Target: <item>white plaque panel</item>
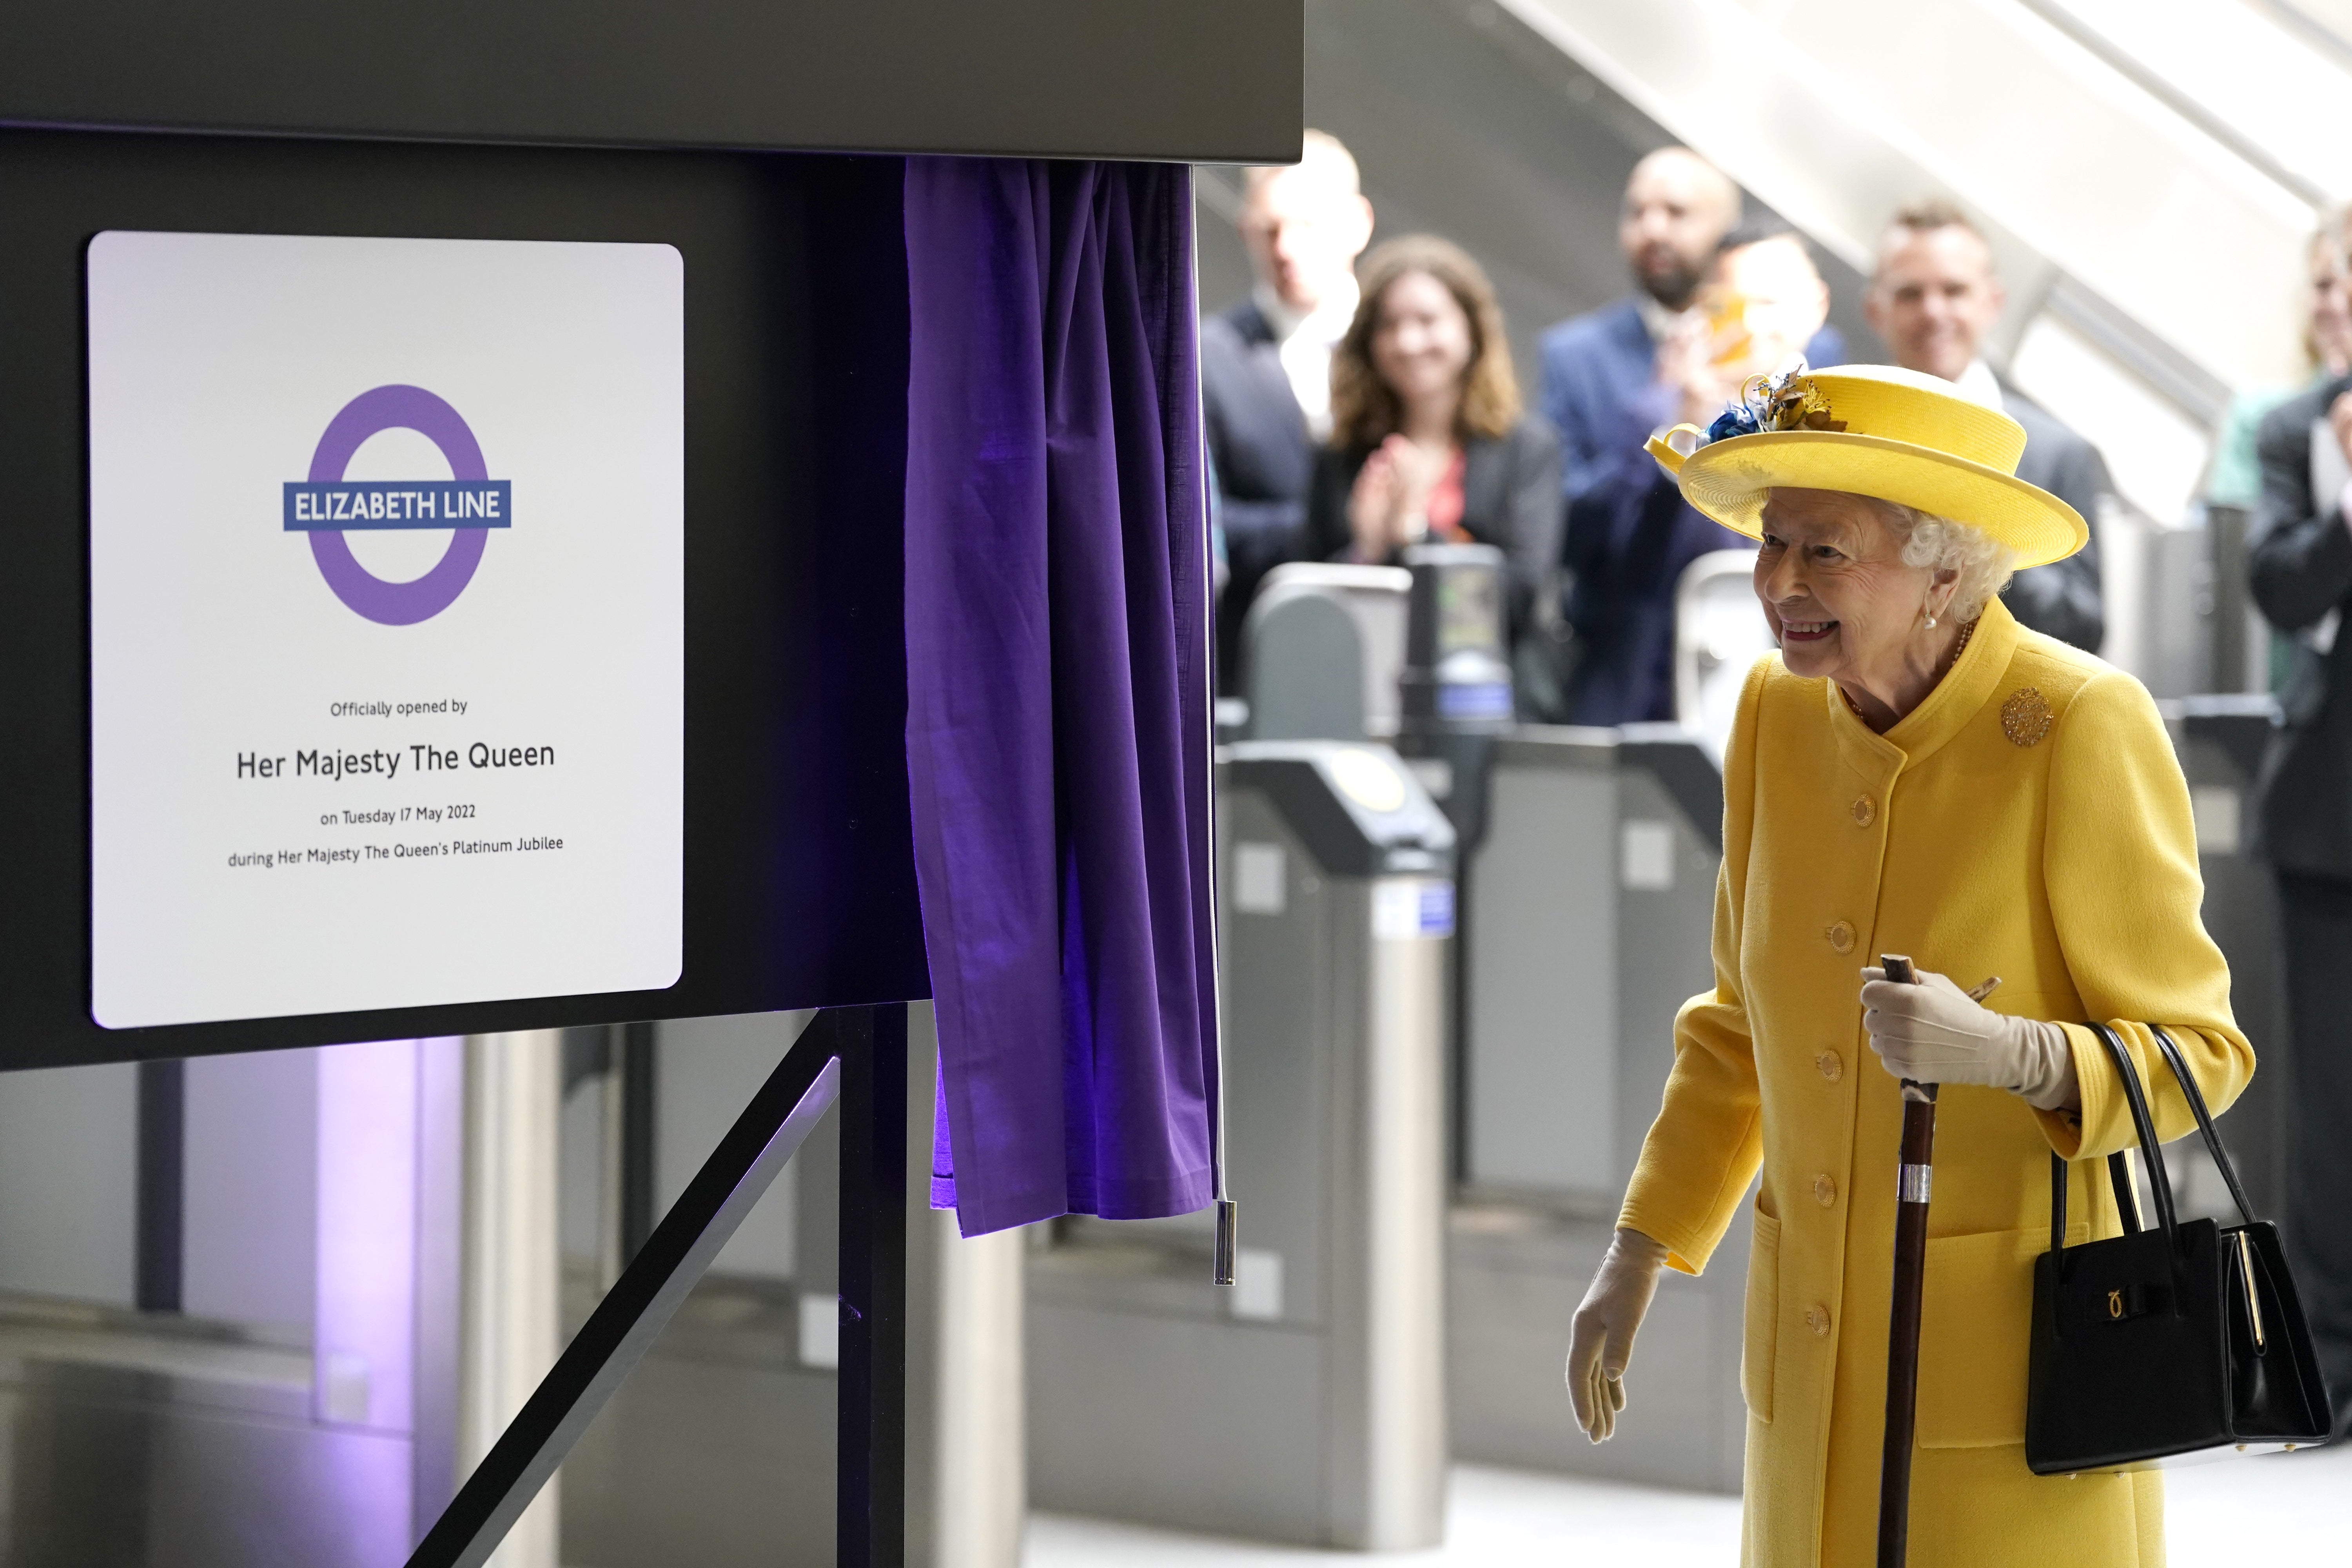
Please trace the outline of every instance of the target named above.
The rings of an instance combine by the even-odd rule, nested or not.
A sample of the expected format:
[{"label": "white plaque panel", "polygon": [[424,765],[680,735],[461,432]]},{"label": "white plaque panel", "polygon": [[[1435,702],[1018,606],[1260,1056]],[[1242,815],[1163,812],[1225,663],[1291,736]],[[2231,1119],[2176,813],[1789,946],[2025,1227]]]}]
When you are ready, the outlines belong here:
[{"label": "white plaque panel", "polygon": [[123,1027],[666,987],[680,976],[683,773],[683,265],[667,246],[105,232],[89,247],[93,1017]]}]

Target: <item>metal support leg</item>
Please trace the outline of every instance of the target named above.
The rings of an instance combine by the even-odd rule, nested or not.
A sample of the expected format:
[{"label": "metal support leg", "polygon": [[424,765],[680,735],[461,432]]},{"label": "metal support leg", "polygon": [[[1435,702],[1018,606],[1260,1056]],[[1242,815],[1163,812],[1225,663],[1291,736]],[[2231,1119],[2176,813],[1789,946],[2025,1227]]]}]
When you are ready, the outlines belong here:
[{"label": "metal support leg", "polygon": [[634,1258],[653,1231],[656,1216],[655,1168],[656,1089],[655,1027],[651,1023],[634,1023],[615,1029],[619,1057],[613,1080],[617,1085],[621,1108],[619,1248],[623,1266]]},{"label": "metal support leg", "polygon": [[133,1300],[142,1311],[182,1311],[184,1188],[185,1063],[179,1059],[157,1059],[138,1063],[136,1211]]},{"label": "metal support leg", "polygon": [[[878,1217],[860,1232],[873,1237],[887,1214],[901,1245],[868,1247],[866,1279],[887,1278],[887,1293],[869,1286],[858,1296],[869,1321],[889,1322],[889,1333],[856,1340],[866,1361],[866,1386],[890,1393],[872,1405],[890,1415],[870,1426],[889,1440],[868,1442],[859,1452],[903,1454],[903,1217],[893,1205],[903,1201],[905,1032],[904,1007],[827,1010],[811,1022],[536,1390],[409,1559],[409,1568],[480,1568],[675,1311],[839,1091],[845,1068],[897,1074],[895,1099],[869,1089],[851,1126],[863,1129],[867,1149],[896,1140],[900,1165],[877,1161],[844,1171],[845,1215],[856,1199]],[[888,1488],[875,1484],[860,1494],[877,1501],[867,1539],[898,1541],[903,1528],[903,1495],[894,1466]],[[854,1462],[845,1439],[842,1472],[879,1473],[867,1460]],[[852,1407],[847,1370],[852,1336],[845,1330],[843,1408]],[[867,1171],[887,1174],[893,1198],[868,1190]],[[898,1557],[850,1558],[841,1561],[899,1565]],[[887,1314],[870,1310],[887,1300]]]},{"label": "metal support leg", "polygon": [[840,1568],[903,1568],[905,1557],[908,1038],[906,1007],[895,1005],[863,1010],[848,1027],[865,1036],[842,1041],[843,1087],[840,1201],[840,1337],[837,1442],[837,1563]]}]

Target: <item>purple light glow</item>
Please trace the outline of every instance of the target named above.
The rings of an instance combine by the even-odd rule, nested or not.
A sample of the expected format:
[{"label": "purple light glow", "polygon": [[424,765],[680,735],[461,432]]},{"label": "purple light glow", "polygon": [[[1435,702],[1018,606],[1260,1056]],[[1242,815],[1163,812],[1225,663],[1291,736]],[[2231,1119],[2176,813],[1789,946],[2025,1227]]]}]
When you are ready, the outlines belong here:
[{"label": "purple light glow", "polygon": [[319,1053],[317,1268],[312,1415],[316,1421],[410,1434],[414,1428],[418,1222],[419,1041],[399,1040],[331,1047]]}]

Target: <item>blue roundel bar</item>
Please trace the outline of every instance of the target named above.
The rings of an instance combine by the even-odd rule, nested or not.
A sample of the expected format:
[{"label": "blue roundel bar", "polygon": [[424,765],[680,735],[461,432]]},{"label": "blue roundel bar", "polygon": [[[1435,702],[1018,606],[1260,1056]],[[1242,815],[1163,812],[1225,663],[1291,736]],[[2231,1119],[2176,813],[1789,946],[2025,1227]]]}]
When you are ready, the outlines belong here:
[{"label": "blue roundel bar", "polygon": [[284,483],[284,530],[289,531],[364,530],[508,528],[511,521],[511,481],[500,479],[293,482]]},{"label": "blue roundel bar", "polygon": [[1436,690],[1436,702],[1439,717],[1449,720],[1507,720],[1513,713],[1513,689],[1507,681],[1475,681],[1441,684]]}]

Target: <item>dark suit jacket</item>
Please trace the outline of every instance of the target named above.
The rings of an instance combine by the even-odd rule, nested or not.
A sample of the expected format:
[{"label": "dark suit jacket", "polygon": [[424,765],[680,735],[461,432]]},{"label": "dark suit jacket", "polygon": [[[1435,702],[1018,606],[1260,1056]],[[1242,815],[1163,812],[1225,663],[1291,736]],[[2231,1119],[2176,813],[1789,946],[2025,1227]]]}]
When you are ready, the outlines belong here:
[{"label": "dark suit jacket", "polygon": [[[2282,871],[2352,879],[2352,637],[2340,627],[2330,649],[2323,654],[2307,636],[2298,637],[2293,669],[2281,697],[2286,722],[2265,761],[2259,820],[2263,849]],[[2250,530],[2250,588],[2263,616],[2282,633],[2307,633],[2331,611],[2352,617],[2352,540],[2334,496],[2314,496],[2311,479],[2312,427],[2338,395],[2352,389],[2351,376],[2302,393],[2273,410],[2259,425],[2256,441],[2263,490]]]},{"label": "dark suit jacket", "polygon": [[[1633,297],[1548,328],[1538,342],[1542,410],[1562,433],[1565,566],[1575,579],[1565,611],[1581,643],[1570,710],[1576,722],[1604,725],[1672,718],[1673,597],[1682,569],[1709,551],[1753,545],[1683,504],[1674,486],[1642,448],[1650,433],[1677,416],[1677,395],[1655,383],[1655,351]],[[1807,362],[1822,367],[1844,361],[1845,343],[1834,328],[1826,326],[1807,344]]]},{"label": "dark suit jacket", "polygon": [[[1575,502],[1615,469],[1621,431],[1637,428],[1642,438],[1675,415],[1675,397],[1654,385],[1655,351],[1634,298],[1631,297],[1545,330],[1538,342],[1541,410],[1560,436],[1564,453],[1563,489],[1568,501]],[[1826,326],[1807,345],[1807,361],[1816,368],[1842,363],[1845,353],[1843,340],[1834,328]]]},{"label": "dark suit jacket", "polygon": [[1640,447],[1633,425],[1636,413],[1620,411],[1622,436],[1610,458],[1598,463],[1587,491],[1569,506],[1562,560],[1572,579],[1565,612],[1580,643],[1580,657],[1566,717],[1575,724],[1603,725],[1670,721],[1674,716],[1675,594],[1683,573],[1698,556],[1719,550],[1755,548],[1755,542],[1717,524],[1685,502],[1675,484]]},{"label": "dark suit jacket", "polygon": [[[1558,558],[1561,521],[1559,440],[1548,423],[1528,415],[1500,439],[1472,439],[1464,447],[1464,529],[1474,540],[1497,547],[1507,555],[1507,637],[1513,638],[1526,626],[1535,593]],[[1322,451],[1315,468],[1304,555],[1313,560],[1343,557],[1352,545],[1347,502],[1370,448],[1354,447]]]},{"label": "dark suit jacket", "polygon": [[2004,410],[2025,428],[2028,441],[2018,465],[2017,477],[2067,501],[2095,530],[2084,549],[2064,561],[2019,572],[2003,596],[2010,609],[2023,625],[2095,654],[2105,637],[2102,585],[2095,530],[2100,499],[2114,489],[2102,456],[2093,445],[2004,383],[2001,387]]},{"label": "dark suit jacket", "polygon": [[1200,354],[1206,438],[1217,487],[1217,518],[1223,531],[1230,575],[1219,609],[1220,681],[1229,689],[1234,678],[1240,624],[1260,581],[1270,566],[1297,554],[1317,453],[1281,363],[1275,335],[1255,303],[1246,300],[1202,323]]}]

